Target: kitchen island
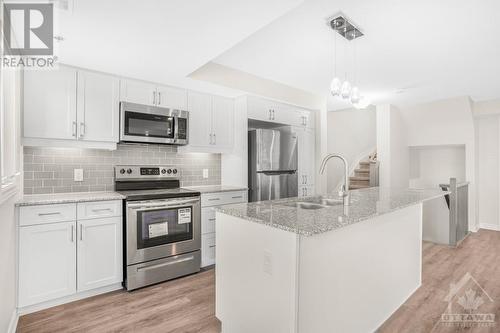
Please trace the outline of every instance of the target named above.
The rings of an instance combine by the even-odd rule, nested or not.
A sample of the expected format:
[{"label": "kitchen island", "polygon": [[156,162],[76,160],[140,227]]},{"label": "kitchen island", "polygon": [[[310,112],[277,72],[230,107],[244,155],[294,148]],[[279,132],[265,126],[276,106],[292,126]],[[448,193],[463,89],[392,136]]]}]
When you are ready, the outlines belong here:
[{"label": "kitchen island", "polygon": [[371,188],[351,192],[351,204],[345,207],[336,196],[293,198],[227,206],[217,209],[216,238],[216,316],[222,323],[222,333],[266,332],[296,332],[301,333],[344,332],[374,332],[421,284],[422,222],[422,205],[424,201],[440,198],[447,193],[437,190],[422,190]]}]

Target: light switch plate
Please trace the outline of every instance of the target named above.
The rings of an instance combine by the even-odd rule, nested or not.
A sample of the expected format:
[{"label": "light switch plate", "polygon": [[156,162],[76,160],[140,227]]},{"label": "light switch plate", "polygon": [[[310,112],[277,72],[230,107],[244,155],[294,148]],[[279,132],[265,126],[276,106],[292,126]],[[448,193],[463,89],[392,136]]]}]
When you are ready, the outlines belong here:
[{"label": "light switch plate", "polygon": [[78,182],[82,182],[84,177],[83,176],[83,169],[74,169],[74,181]]},{"label": "light switch plate", "polygon": [[203,169],[203,178],[208,178],[209,174],[209,170],[207,169]]}]

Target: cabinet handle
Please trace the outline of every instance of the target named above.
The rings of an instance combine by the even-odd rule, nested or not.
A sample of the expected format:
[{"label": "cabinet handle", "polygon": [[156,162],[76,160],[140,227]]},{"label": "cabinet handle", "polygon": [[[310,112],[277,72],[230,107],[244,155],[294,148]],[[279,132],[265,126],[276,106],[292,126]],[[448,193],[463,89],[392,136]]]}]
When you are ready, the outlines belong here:
[{"label": "cabinet handle", "polygon": [[272,110],[271,109],[267,110],[269,111],[269,120],[272,120]]},{"label": "cabinet handle", "polygon": [[209,144],[213,144],[212,141],[213,143],[212,136],[213,135],[211,132],[209,135]]},{"label": "cabinet handle", "polygon": [[275,120],[275,111],[273,108],[272,113],[272,120]]},{"label": "cabinet handle", "polygon": [[58,212],[52,212],[48,213],[38,213],[38,216],[48,216],[55,215],[59,215],[62,213]]},{"label": "cabinet handle", "polygon": [[80,138],[83,138],[85,134],[85,123],[81,122],[80,123]]},{"label": "cabinet handle", "polygon": [[77,136],[77,122],[75,121],[73,121],[72,126],[73,131],[72,136],[75,137]]},{"label": "cabinet handle", "polygon": [[73,244],[74,240],[74,227],[75,226],[71,225],[71,241]]},{"label": "cabinet handle", "polygon": [[232,199],[241,199],[244,197],[240,195],[241,196],[233,196]]},{"label": "cabinet handle", "polygon": [[83,226],[84,225],[80,224],[80,241],[83,241]]},{"label": "cabinet handle", "polygon": [[214,141],[213,139],[213,144],[216,145],[216,135],[217,134],[213,133],[213,137]]},{"label": "cabinet handle", "polygon": [[161,92],[158,92],[158,105],[162,104],[161,103]]},{"label": "cabinet handle", "polygon": [[305,175],[304,178],[305,176],[305,184],[308,184],[308,178],[307,177],[309,176]]},{"label": "cabinet handle", "polygon": [[219,198],[212,198],[208,199],[208,201],[217,201],[221,199]]},{"label": "cabinet handle", "polygon": [[208,219],[208,221],[212,221],[210,222],[217,220],[214,218],[210,218],[212,219]]},{"label": "cabinet handle", "polygon": [[151,104],[155,105],[156,103],[156,93],[157,92],[153,91],[153,103]]},{"label": "cabinet handle", "polygon": [[210,245],[209,248],[215,248],[217,246],[215,245]]}]

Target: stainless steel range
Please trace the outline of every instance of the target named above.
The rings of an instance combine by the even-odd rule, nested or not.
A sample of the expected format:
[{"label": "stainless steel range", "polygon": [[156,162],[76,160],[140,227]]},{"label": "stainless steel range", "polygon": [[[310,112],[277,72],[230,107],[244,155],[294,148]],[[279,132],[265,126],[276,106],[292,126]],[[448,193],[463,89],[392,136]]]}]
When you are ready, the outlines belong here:
[{"label": "stainless steel range", "polygon": [[124,238],[125,249],[124,258],[124,266],[125,286],[127,290],[131,290],[200,271],[201,223],[200,193],[180,188],[179,173],[175,167],[167,166],[115,166],[115,186],[117,191],[126,196],[124,208],[125,229]]}]

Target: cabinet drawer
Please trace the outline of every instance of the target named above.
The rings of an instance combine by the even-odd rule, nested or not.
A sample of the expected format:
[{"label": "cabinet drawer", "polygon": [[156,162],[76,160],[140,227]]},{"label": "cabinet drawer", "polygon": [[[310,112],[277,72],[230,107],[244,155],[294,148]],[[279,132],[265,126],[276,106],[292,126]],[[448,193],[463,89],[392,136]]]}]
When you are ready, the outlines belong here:
[{"label": "cabinet drawer", "polygon": [[215,237],[215,233],[210,233],[212,234],[208,234],[202,235],[202,250],[201,248],[202,256],[202,260],[201,266],[204,267],[215,264],[216,251]]},{"label": "cabinet drawer", "polygon": [[112,201],[86,202],[82,203],[78,203],[77,208],[77,212],[78,220],[93,219],[97,218],[110,217],[122,216],[122,200],[114,200]]},{"label": "cabinet drawer", "polygon": [[20,207],[19,214],[19,225],[22,226],[44,224],[50,223],[72,221],[76,220],[76,204],[71,203],[69,204],[60,204],[46,205],[28,206]]},{"label": "cabinet drawer", "polygon": [[247,191],[232,191],[230,192],[222,192],[202,194],[201,203],[202,207],[216,206],[230,204],[246,202],[247,198]]},{"label": "cabinet drawer", "polygon": [[209,207],[210,208],[202,208],[201,217],[201,230],[202,234],[207,234],[216,232],[215,231],[215,211],[214,209]]}]

